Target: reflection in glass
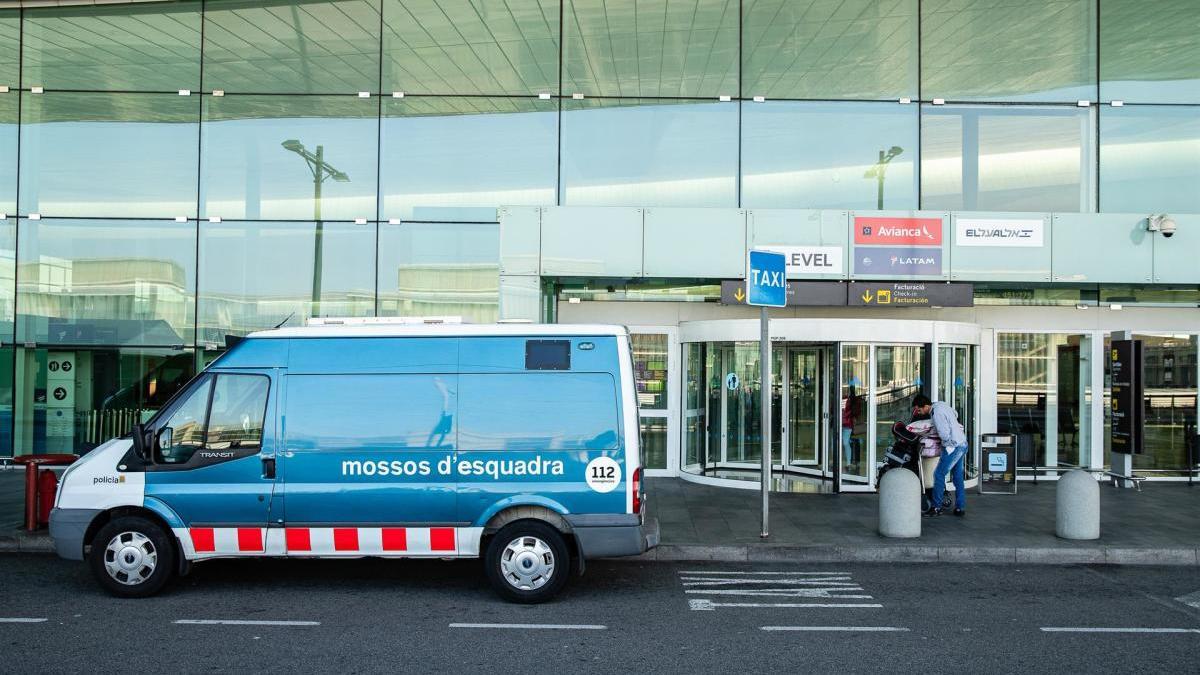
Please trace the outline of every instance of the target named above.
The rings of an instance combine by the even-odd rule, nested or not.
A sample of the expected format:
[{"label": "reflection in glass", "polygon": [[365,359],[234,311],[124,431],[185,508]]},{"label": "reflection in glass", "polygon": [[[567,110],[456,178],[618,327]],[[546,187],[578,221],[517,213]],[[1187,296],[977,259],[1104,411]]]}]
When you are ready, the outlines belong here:
[{"label": "reflection in glass", "polygon": [[921,169],[922,208],[956,210],[1039,211],[1084,212],[1092,210],[1092,188],[1094,135],[1091,109],[1012,106],[925,106],[922,110]]},{"label": "reflection in glass", "polygon": [[1100,110],[1100,136],[1101,146],[1100,185],[1101,211],[1116,212],[1200,212],[1200,115],[1195,108],[1156,106],[1127,106],[1117,108],[1105,107]]},{"label": "reflection in glass", "polygon": [[875,421],[875,457],[882,457],[893,441],[891,428],[898,421],[908,422],[912,420],[912,398],[918,394],[925,393],[922,374],[926,356],[924,346],[875,346],[876,373],[874,393]]},{"label": "reflection in glass", "polygon": [[997,432],[1017,434],[1017,466],[1022,467],[1072,468],[1085,465],[1091,459],[1084,454],[1090,451],[1086,438],[1086,410],[1091,370],[1085,357],[1090,350],[1086,336],[1065,334],[997,333]]},{"label": "reflection in glass", "polygon": [[563,95],[581,93],[591,96],[650,97],[714,97],[738,94],[739,2],[732,0],[695,0],[688,2],[636,2],[628,0],[566,0],[563,4]]},{"label": "reflection in glass", "polygon": [[22,212],[65,217],[149,217],[168,218],[195,215],[198,123],[197,99],[173,94],[127,94],[50,92],[37,95],[23,94],[20,139],[20,204]]},{"label": "reflection in glass", "polygon": [[240,222],[202,223],[200,233],[198,308],[199,340],[203,343],[224,344],[225,334],[240,334],[270,328],[287,320],[287,325],[301,325],[311,316],[371,316],[374,309],[375,226],[325,222],[322,231],[323,258],[320,267],[314,267],[316,223]]},{"label": "reflection in glass", "polygon": [[921,67],[923,96],[957,101],[1074,102],[1083,99],[1094,100],[1096,89],[1096,0],[1012,0],[1002,3],[979,0],[963,2],[924,3],[921,9]]},{"label": "reflection in glass", "polygon": [[769,101],[744,104],[742,114],[742,206],[749,208],[915,209],[917,205],[916,161],[918,154],[917,107],[886,103],[830,103]]},{"label": "reflection in glass", "polygon": [[738,112],[737,103],[586,99],[563,101],[561,162],[563,205],[606,205],[736,207]]},{"label": "reflection in glass", "polygon": [[748,98],[759,94],[769,99],[896,99],[902,97],[917,98],[917,0],[882,2],[878,0],[852,0],[834,3],[817,0],[749,0],[742,3],[742,61],[743,93]]},{"label": "reflection in glass", "polygon": [[839,412],[841,418],[838,454],[841,465],[841,480],[843,484],[870,485],[869,423],[870,365],[870,346],[842,344],[841,349],[841,386]]},{"label": "reflection in glass", "polygon": [[634,369],[638,403],[640,409],[666,410],[667,406],[667,368],[668,350],[666,334],[656,334],[636,333],[631,336]]},{"label": "reflection in glass", "polygon": [[759,358],[759,346],[757,342],[722,343],[717,347],[723,357],[723,374],[719,379],[726,386],[725,425],[726,446],[725,462],[760,462],[762,437],[761,428],[761,376]]},{"label": "reflection in glass", "polygon": [[14,348],[9,346],[0,347],[0,457],[13,457],[13,425],[14,421],[13,410],[13,389],[14,381],[13,358]]},{"label": "reflection in glass", "polygon": [[495,224],[455,223],[406,223],[399,225],[379,224],[378,294],[378,316],[460,316],[469,321],[480,323],[494,322],[498,318],[499,226]]},{"label": "reflection in glass", "polygon": [[0,86],[9,86],[14,92],[19,84],[20,54],[20,9],[0,9]]},{"label": "reflection in glass", "polygon": [[401,99],[385,99],[381,133],[380,189],[382,202],[381,219],[396,218],[427,220],[476,219],[462,216],[463,207],[498,207],[502,205],[554,205],[556,187],[558,103],[531,98],[426,98],[407,96]]},{"label": "reflection in glass", "polygon": [[699,472],[706,445],[707,407],[707,383],[705,377],[706,353],[706,343],[690,343],[683,346],[686,356],[686,370],[684,380],[684,443],[681,467],[688,472]]},{"label": "reflection in glass", "polygon": [[312,93],[345,94],[377,90],[379,80],[380,0],[334,0],[322,2],[299,0],[228,0],[208,3],[205,8],[203,81],[205,88],[241,93]]},{"label": "reflection in glass", "polygon": [[[203,162],[201,180],[201,218],[214,216],[227,219],[346,220],[372,217],[376,212],[378,128],[376,101],[354,97],[205,96],[204,104]],[[324,170],[318,174],[330,179],[318,180],[313,161],[298,150],[320,157]]]},{"label": "reflection in glass", "polygon": [[965,478],[969,480],[974,478],[978,471],[975,447],[975,402],[974,347],[961,345],[949,346],[939,346],[938,363],[938,390],[934,400],[947,402],[957,413],[971,447],[965,457]]},{"label": "reflection in glass", "polygon": [[522,94],[557,93],[559,64],[559,2],[551,0],[467,0],[449,11],[428,0],[384,0],[383,67],[383,90],[423,94]]},{"label": "reflection in glass", "polygon": [[17,222],[15,217],[10,217],[0,221],[0,344],[10,344],[14,342],[15,316],[16,263],[16,244]]},{"label": "reflection in glass", "polygon": [[18,341],[39,343],[168,346],[192,344],[194,325],[195,259],[195,224],[166,221],[42,220],[34,221],[22,219],[18,260]]},{"label": "reflection in glass", "polygon": [[57,90],[126,91],[151,91],[168,92],[182,89],[199,90],[200,83],[201,2],[193,0],[184,2],[110,5],[46,8],[26,12],[23,29],[23,79],[26,85],[38,85]]},{"label": "reflection in glass", "polygon": [[0,212],[7,215],[16,213],[18,161],[18,108],[19,94],[15,92],[0,95]]},{"label": "reflection in glass", "polygon": [[657,417],[655,418],[643,418],[640,423],[642,456],[643,467],[647,469],[667,469],[667,434],[668,422],[666,418]]},{"label": "reflection in glass", "polygon": [[1197,438],[1197,353],[1198,340],[1196,334],[1161,334],[1155,335],[1137,334],[1135,338],[1143,341],[1143,382],[1145,394],[1144,453],[1133,457],[1134,470],[1164,470],[1177,471],[1187,469],[1187,444]]},{"label": "reflection in glass", "polygon": [[1196,38],[1196,27],[1200,21],[1200,6],[1193,0],[1101,0],[1100,5],[1100,28],[1099,45],[1101,85],[1100,100],[1122,100],[1128,103],[1200,103],[1200,42]]},{"label": "reflection in glass", "polygon": [[128,433],[134,424],[145,421],[189,381],[195,372],[195,355],[189,350],[157,349],[126,349],[38,348],[16,347],[17,374],[15,399],[14,446],[20,454],[69,453],[83,454],[112,438]]}]

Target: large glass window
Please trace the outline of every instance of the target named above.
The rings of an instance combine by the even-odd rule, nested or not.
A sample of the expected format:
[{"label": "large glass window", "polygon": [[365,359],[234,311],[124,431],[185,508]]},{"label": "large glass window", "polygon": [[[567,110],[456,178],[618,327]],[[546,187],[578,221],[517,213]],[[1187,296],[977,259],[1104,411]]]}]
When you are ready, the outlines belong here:
[{"label": "large glass window", "polygon": [[1094,171],[1092,110],[1073,107],[979,106],[922,106],[921,169],[922,209],[1085,212],[1093,210],[1092,184]]},{"label": "large glass window", "polygon": [[301,325],[311,316],[371,316],[374,312],[375,226],[344,223],[202,222],[200,228],[198,318],[200,342],[224,344],[224,336],[271,328],[279,324]]},{"label": "large glass window", "polygon": [[[482,207],[555,204],[558,133],[558,102],[531,98],[408,97],[385,99],[381,131],[380,188],[383,209],[379,217],[424,220],[476,220],[465,215]],[[486,219],[495,219],[494,210]]]},{"label": "large glass window", "polygon": [[823,0],[748,0],[742,3],[742,92],[747,97],[810,99],[894,99],[917,96],[917,0],[852,0],[841,2],[827,2]]},{"label": "large glass window", "polygon": [[22,68],[26,85],[44,86],[48,89],[98,91],[152,91],[167,92],[181,89],[198,90],[200,85],[201,3],[195,0],[184,2],[41,8],[25,12]]},{"label": "large glass window", "polygon": [[499,226],[495,224],[460,223],[406,223],[398,225],[380,223],[379,227],[378,312],[379,316],[459,316],[474,322],[493,322],[498,318]]},{"label": "large glass window", "polygon": [[0,213],[7,215],[16,213],[18,161],[18,139],[19,135],[18,120],[19,95],[15,90],[8,93],[0,93]]},{"label": "large glass window", "polygon": [[1195,39],[1200,21],[1200,5],[1193,0],[1101,0],[1100,5],[1100,68],[1102,100],[1123,100],[1127,102],[1166,103],[1200,103],[1200,40]]},{"label": "large glass window", "polygon": [[870,346],[842,344],[840,376],[841,387],[838,411],[840,418],[838,452],[842,484],[869,485],[871,481],[870,453],[868,444],[870,440],[870,407],[868,402],[872,384],[871,379]]},{"label": "large glass window", "polygon": [[459,441],[461,449],[470,451],[509,450],[539,451],[554,450],[599,450],[619,448],[616,389],[612,377],[605,373],[525,373],[521,374],[462,374],[459,379]]},{"label": "large glass window", "polygon": [[339,97],[317,96],[206,96],[204,104],[203,163],[201,178],[201,216],[231,219],[306,220],[372,218],[377,208],[378,101],[350,96]]},{"label": "large glass window", "polygon": [[453,12],[430,0],[384,0],[383,67],[383,91],[434,94],[524,94],[557,93],[559,74],[559,2],[555,0],[469,0],[453,5]]},{"label": "large glass window", "polygon": [[19,85],[20,49],[20,9],[2,9],[0,13],[0,86],[7,86],[15,91]]},{"label": "large glass window", "polygon": [[745,103],[742,114],[742,207],[751,208],[915,209],[917,205],[918,107],[891,103],[834,103],[769,101],[761,103]]},{"label": "large glass window", "polygon": [[1134,470],[1180,471],[1188,468],[1187,453],[1188,444],[1195,441],[1197,433],[1197,377],[1200,372],[1197,365],[1198,341],[1196,334],[1139,334],[1134,337],[1143,342],[1143,386],[1145,395],[1144,410],[1144,453],[1133,457]]},{"label": "large glass window", "polygon": [[650,469],[667,469],[668,382],[669,336],[664,333],[633,333],[631,337],[636,392],[640,416],[643,466]]},{"label": "large glass window", "polygon": [[22,95],[20,163],[20,211],[62,217],[150,217],[167,218],[196,214],[196,181],[198,142],[198,102],[195,97],[172,94],[133,94],[51,92]]},{"label": "large glass window", "polygon": [[1089,361],[1090,339],[1085,335],[1024,333],[997,333],[997,432],[1015,434],[1017,438],[1017,462],[1019,467],[1073,468],[1090,464],[1090,446],[1087,442],[1091,383]]},{"label": "large glass window", "polygon": [[11,344],[14,340],[15,316],[16,269],[16,244],[17,220],[12,216],[0,221],[0,344]]},{"label": "large glass window", "polygon": [[912,420],[912,400],[917,394],[928,393],[923,387],[924,383],[923,372],[926,356],[924,346],[875,346],[875,382],[874,397],[875,419],[875,458],[881,458],[893,441],[891,429],[896,422],[908,422]]},{"label": "large glass window", "polygon": [[1100,110],[1100,140],[1101,144],[1100,191],[1101,211],[1116,212],[1200,212],[1200,112],[1196,108],[1168,106],[1127,106],[1116,108],[1105,107]]},{"label": "large glass window", "polygon": [[562,205],[585,205],[735,207],[738,142],[738,104],[696,101],[587,99],[582,101],[571,100],[563,102],[561,162]]},{"label": "large glass window", "polygon": [[170,346],[194,343],[194,312],[196,235],[195,222],[78,220],[45,219],[36,221],[20,220],[19,277],[17,283],[19,308],[18,327],[19,341],[35,343]]},{"label": "large glass window", "polygon": [[645,97],[714,97],[738,94],[739,1],[731,0],[694,0],[687,2],[670,2],[666,0],[566,0],[563,4],[563,93],[598,96]]},{"label": "large glass window", "polygon": [[320,2],[301,0],[228,0],[208,3],[205,8],[204,43],[204,88],[243,93],[305,93],[350,94],[376,91],[379,83],[380,0],[331,0]]},{"label": "large glass window", "polygon": [[15,406],[13,429],[15,450],[19,454],[66,453],[82,454],[115,437],[128,433],[134,424],[145,421],[187,383],[195,373],[195,356],[190,350],[150,349],[75,348],[65,346],[52,348],[15,347],[16,378],[13,399]]},{"label": "large glass window", "polygon": [[1012,0],[1001,3],[990,0],[962,0],[953,2],[924,2],[921,7],[921,61],[922,97],[959,101],[1075,102],[1082,99],[1094,100],[1096,95],[1096,0]]},{"label": "large glass window", "polygon": [[14,455],[13,440],[13,426],[14,422],[13,397],[14,374],[13,365],[14,347],[4,346],[0,348],[0,457],[10,457]]}]

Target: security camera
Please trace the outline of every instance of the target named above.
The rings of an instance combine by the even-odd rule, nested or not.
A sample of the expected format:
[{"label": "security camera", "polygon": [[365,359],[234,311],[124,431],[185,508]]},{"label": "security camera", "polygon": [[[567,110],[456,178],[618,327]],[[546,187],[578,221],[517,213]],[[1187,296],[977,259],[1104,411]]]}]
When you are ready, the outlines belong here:
[{"label": "security camera", "polygon": [[1153,232],[1160,232],[1164,237],[1169,238],[1173,236],[1177,229],[1177,223],[1168,214],[1151,215],[1148,219],[1148,231]]}]

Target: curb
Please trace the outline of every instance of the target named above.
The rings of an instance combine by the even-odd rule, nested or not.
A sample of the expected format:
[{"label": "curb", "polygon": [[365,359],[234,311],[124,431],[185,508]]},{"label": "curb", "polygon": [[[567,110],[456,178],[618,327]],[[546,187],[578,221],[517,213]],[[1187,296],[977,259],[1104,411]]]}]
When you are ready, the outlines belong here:
[{"label": "curb", "polygon": [[941,563],[1053,565],[1082,564],[1200,566],[1200,549],[1193,548],[1065,547],[980,547],[901,545],[877,546],[817,546],[751,545],[715,546],[683,544],[663,544],[639,556],[624,559],[651,562],[779,562],[824,563],[859,562],[880,563]]},{"label": "curb", "polygon": [[55,552],[53,541],[48,534],[29,534],[22,532],[11,535],[0,535],[0,553],[51,553]]}]

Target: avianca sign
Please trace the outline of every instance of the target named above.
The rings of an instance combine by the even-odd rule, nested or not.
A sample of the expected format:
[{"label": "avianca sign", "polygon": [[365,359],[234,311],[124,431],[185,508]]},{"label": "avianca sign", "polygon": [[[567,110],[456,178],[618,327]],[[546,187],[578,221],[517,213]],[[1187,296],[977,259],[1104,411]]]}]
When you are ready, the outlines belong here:
[{"label": "avianca sign", "polygon": [[941,218],[860,217],[856,216],[854,221],[855,245],[927,246],[941,246],[943,235]]}]

